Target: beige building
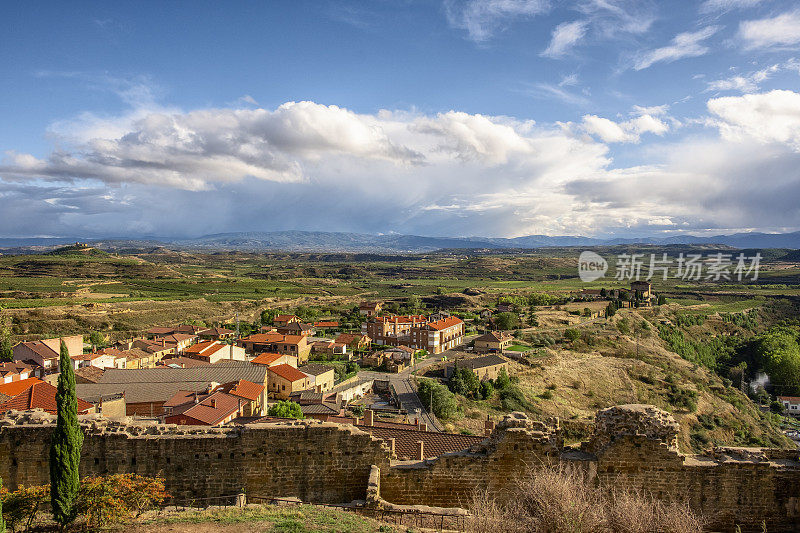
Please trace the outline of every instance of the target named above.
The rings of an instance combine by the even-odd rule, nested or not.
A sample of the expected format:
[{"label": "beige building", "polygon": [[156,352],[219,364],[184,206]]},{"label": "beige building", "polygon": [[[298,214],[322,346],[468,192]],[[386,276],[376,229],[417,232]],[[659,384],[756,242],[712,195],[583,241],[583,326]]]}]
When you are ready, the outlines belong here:
[{"label": "beige building", "polygon": [[22,342],[13,347],[13,361],[33,365],[36,375],[51,374],[59,371],[60,347],[62,340],[66,346],[71,358],[83,354],[83,337],[79,335]]},{"label": "beige building", "polygon": [[366,323],[362,325],[362,333],[369,336],[374,343],[391,346],[405,345],[415,349],[424,349],[433,355],[457,347],[463,342],[464,324],[462,320],[456,317],[448,317],[435,320],[430,320],[422,315],[411,315],[409,316],[389,316],[372,318]]},{"label": "beige building", "polygon": [[282,364],[266,368],[268,371],[268,393],[273,397],[277,399],[288,399],[292,393],[308,389],[309,385],[309,377],[298,369],[286,364]]},{"label": "beige building", "polygon": [[507,373],[509,362],[501,356],[493,354],[478,357],[458,359],[451,365],[445,366],[445,374],[448,379],[452,376],[456,368],[466,368],[472,371],[481,381],[494,380],[498,377],[500,370],[505,368]]},{"label": "beige building", "polygon": [[301,367],[298,369],[309,377],[308,389],[318,392],[324,393],[329,391],[333,388],[335,379],[335,373],[332,367],[312,363]]},{"label": "beige building", "polygon": [[493,331],[480,336],[474,340],[475,351],[480,353],[495,352],[503,352],[512,344],[513,338],[510,334],[498,331]]}]

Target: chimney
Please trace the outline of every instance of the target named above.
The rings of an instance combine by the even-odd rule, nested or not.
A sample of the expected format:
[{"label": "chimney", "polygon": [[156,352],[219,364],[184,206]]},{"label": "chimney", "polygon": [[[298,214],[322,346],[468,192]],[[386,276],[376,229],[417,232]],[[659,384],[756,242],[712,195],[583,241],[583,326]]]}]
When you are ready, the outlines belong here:
[{"label": "chimney", "polygon": [[373,411],[371,410],[366,410],[365,413],[364,420],[364,424],[368,426],[373,426]]},{"label": "chimney", "polygon": [[420,425],[420,420],[419,418],[415,418],[415,424],[417,427],[418,430]]},{"label": "chimney", "polygon": [[423,423],[420,423],[419,428],[420,431],[426,432],[427,430],[427,424]]},{"label": "chimney", "polygon": [[495,428],[495,422],[490,419],[488,415],[487,414],[487,418],[485,422],[485,436],[489,437]]},{"label": "chimney", "polygon": [[210,407],[212,408],[216,408],[216,401],[215,399],[211,399],[210,402]]},{"label": "chimney", "polygon": [[391,451],[391,455],[394,456],[395,454],[395,438],[390,438],[389,441],[389,446]]},{"label": "chimney", "polygon": [[161,346],[164,347],[165,347],[165,338],[162,338],[161,341]]},{"label": "chimney", "polygon": [[424,442],[420,440],[421,441],[417,441],[417,460],[424,460]]},{"label": "chimney", "polygon": [[198,393],[196,390],[194,393],[194,403],[197,404],[198,402]]}]

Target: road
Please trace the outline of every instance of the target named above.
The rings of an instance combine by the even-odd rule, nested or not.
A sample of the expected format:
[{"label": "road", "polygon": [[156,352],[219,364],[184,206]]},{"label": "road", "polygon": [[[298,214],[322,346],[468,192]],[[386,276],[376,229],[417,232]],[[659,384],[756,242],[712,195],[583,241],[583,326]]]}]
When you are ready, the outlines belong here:
[{"label": "road", "polygon": [[442,432],[444,427],[420,400],[412,383],[413,373],[424,369],[440,361],[447,355],[450,359],[454,353],[462,349],[464,345],[468,344],[474,340],[478,335],[464,337],[464,342],[458,347],[429,357],[418,362],[412,366],[399,373],[392,373],[369,371],[362,371],[358,372],[358,378],[388,380],[394,389],[401,407],[407,411],[411,419],[418,417],[426,424],[429,431]]}]

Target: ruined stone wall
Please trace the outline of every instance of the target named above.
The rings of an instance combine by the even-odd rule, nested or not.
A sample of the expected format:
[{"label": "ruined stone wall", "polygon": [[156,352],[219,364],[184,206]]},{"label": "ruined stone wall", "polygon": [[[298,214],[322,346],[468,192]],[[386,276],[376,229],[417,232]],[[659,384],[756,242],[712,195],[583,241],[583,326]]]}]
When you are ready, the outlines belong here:
[{"label": "ruined stone wall", "polygon": [[[234,494],[244,491],[253,496],[270,497],[294,496],[306,501],[333,503],[364,499],[371,465],[388,466],[389,454],[385,445],[368,434],[350,426],[318,423],[312,424],[303,423],[261,424],[244,427],[209,429],[194,427],[127,425],[102,420],[84,424],[85,433],[80,470],[81,476],[132,472],[143,475],[165,477],[167,491],[176,499],[198,498]],[[18,424],[0,426],[0,474],[6,487],[13,490],[20,486],[45,484],[49,482],[48,456],[51,428],[49,415],[38,415],[38,419],[17,420]]]},{"label": "ruined stone wall", "polygon": [[[444,507],[469,507],[476,489],[484,489],[500,499],[513,496],[516,478],[531,467],[563,463],[584,469],[604,487],[636,490],[664,500],[685,501],[709,520],[710,530],[733,531],[737,523],[746,531],[760,531],[763,520],[771,533],[800,530],[800,451],[718,448],[709,456],[682,455],[674,445],[677,426],[667,413],[626,405],[613,411],[600,411],[594,437],[581,449],[563,448],[558,426],[532,422],[519,413],[507,416],[488,439],[468,450],[418,462],[392,461],[388,445],[353,427],[309,421],[210,429],[184,426],[127,424],[88,417],[84,422],[85,436],[80,475],[97,475],[128,472],[165,477],[168,491],[177,499],[200,498],[245,492],[250,496],[273,497],[295,496],[305,501],[322,503],[360,501]],[[40,413],[19,415],[0,420],[0,474],[7,488],[48,483],[48,450],[53,416]]]}]

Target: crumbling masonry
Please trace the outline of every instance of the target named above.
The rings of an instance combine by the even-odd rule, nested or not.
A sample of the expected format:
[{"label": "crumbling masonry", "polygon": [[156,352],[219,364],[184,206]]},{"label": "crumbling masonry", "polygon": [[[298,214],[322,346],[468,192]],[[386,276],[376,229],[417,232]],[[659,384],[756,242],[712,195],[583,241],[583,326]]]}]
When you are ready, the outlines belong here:
[{"label": "crumbling masonry", "polygon": [[[85,433],[80,474],[97,475],[128,472],[163,477],[173,499],[202,498],[240,493],[265,498],[294,496],[308,502],[327,503],[362,501],[368,506],[423,505],[442,507],[468,507],[475,489],[486,489],[501,499],[514,490],[514,479],[532,466],[565,463],[583,468],[601,484],[642,491],[661,499],[683,500],[710,520],[710,530],[733,531],[740,524],[743,531],[760,531],[763,521],[770,532],[800,531],[800,451],[794,450],[718,448],[710,455],[684,455],[677,451],[678,426],[670,415],[652,406],[630,405],[607,408],[597,414],[594,436],[580,447],[563,447],[557,420],[549,424],[531,421],[521,412],[507,416],[486,440],[470,449],[422,461],[397,461],[392,458],[390,445],[354,427],[310,421],[214,428],[114,422],[89,416],[82,420]],[[48,449],[53,417],[42,412],[13,413],[0,420],[0,475],[8,489],[48,483]]]}]

